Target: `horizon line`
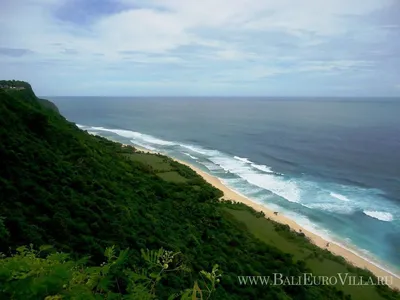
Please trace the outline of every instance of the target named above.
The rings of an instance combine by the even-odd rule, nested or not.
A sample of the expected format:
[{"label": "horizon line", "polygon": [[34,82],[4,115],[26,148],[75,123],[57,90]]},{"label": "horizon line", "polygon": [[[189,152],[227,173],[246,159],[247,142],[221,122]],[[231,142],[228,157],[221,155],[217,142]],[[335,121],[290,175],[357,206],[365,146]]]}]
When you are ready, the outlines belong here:
[{"label": "horizon line", "polygon": [[400,99],[400,95],[398,96],[338,96],[329,96],[325,95],[311,96],[264,96],[240,95],[242,96],[234,95],[226,95],[222,96],[216,95],[205,95],[203,96],[185,95],[129,95],[38,95],[38,97],[85,97],[89,98],[100,97],[129,98],[127,97],[134,98],[337,98],[335,99],[344,98],[368,98],[372,99],[381,98],[387,98]]}]

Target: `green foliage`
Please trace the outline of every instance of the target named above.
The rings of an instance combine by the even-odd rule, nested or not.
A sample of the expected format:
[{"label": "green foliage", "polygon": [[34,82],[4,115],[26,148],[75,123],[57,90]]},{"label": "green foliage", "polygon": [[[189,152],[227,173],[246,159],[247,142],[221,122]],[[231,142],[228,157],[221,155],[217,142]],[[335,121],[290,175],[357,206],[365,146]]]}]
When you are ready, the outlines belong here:
[{"label": "green foliage", "polygon": [[[107,260],[98,266],[86,266],[87,258],[76,261],[72,260],[69,255],[63,253],[55,252],[43,256],[42,253],[53,249],[49,246],[42,246],[38,252],[31,246],[29,247],[22,246],[18,248],[16,253],[8,257],[0,253],[0,299],[26,300],[33,299],[80,299],[84,300],[97,299],[134,299],[147,300],[158,299],[157,292],[157,285],[163,280],[168,280],[168,273],[180,271],[189,271],[183,264],[179,264],[172,268],[169,264],[173,262],[176,256],[180,254],[165,250],[161,248],[157,251],[141,250],[143,260],[146,264],[141,268],[127,266],[129,250],[124,250],[117,253],[114,246],[106,248],[104,255]],[[208,298],[203,297],[203,292],[196,281],[193,288],[185,290],[179,293],[172,294],[168,299],[191,299],[197,292],[201,295],[200,299],[208,299],[215,290],[217,282],[217,266],[214,266],[212,272],[201,271],[201,274],[205,274],[207,280],[202,283],[208,289],[204,291]],[[127,281],[126,293],[122,292],[118,282]]]},{"label": "green foliage", "polygon": [[26,89],[32,90],[32,89],[29,83],[23,81],[15,80],[0,80],[0,86],[5,87],[13,87],[15,88],[20,87]]},{"label": "green foliage", "polygon": [[4,240],[8,238],[9,234],[8,230],[7,229],[4,224],[5,217],[4,219],[4,217],[0,217],[0,239],[4,239]]}]

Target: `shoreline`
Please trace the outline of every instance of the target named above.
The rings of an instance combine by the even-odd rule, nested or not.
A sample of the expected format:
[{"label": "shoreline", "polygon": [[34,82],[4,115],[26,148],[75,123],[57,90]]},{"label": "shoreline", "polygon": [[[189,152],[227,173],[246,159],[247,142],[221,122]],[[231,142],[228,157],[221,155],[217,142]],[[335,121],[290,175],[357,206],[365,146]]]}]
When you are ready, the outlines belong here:
[{"label": "shoreline", "polygon": [[[391,281],[390,287],[400,290],[400,276],[384,269],[375,263],[363,257],[355,251],[347,248],[334,241],[327,240],[320,236],[304,228],[291,219],[281,214],[275,215],[273,211],[267,207],[258,203],[257,203],[233,190],[227,186],[218,178],[187,162],[175,158],[168,155],[167,156],[176,161],[187,166],[199,174],[202,178],[215,187],[222,191],[224,195],[224,199],[242,203],[258,211],[262,211],[265,215],[265,218],[268,218],[276,222],[287,225],[293,230],[297,232],[302,232],[312,243],[320,248],[328,250],[335,255],[341,256],[350,264],[359,268],[368,270],[378,277],[391,277]],[[137,150],[149,153],[165,155],[164,153],[149,150],[133,144],[133,145]],[[329,242],[329,247],[326,246]]]}]

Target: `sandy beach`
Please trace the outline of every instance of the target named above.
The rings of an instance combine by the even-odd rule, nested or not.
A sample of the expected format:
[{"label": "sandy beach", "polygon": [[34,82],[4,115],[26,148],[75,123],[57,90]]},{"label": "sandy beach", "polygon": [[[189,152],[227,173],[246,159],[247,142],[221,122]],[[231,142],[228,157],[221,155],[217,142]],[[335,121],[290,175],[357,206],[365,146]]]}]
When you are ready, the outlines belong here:
[{"label": "sandy beach", "polygon": [[[226,186],[217,178],[186,162],[172,158],[189,167],[195,171],[209,183],[219,189],[224,193],[224,199],[243,203],[250,207],[254,208],[257,211],[261,211],[265,213],[265,217],[280,223],[289,225],[294,230],[298,232],[302,232],[316,245],[321,248],[327,249],[332,253],[343,257],[350,263],[357,267],[370,270],[374,274],[379,277],[383,277],[390,278],[388,282],[392,288],[400,289],[400,276],[396,276],[360,256],[354,252],[339,245],[332,241],[328,241],[317,235],[305,229],[292,220],[279,213],[276,216],[273,211],[264,206],[254,202],[244,196],[237,193]],[[155,153],[154,152],[135,146],[138,150],[151,153]],[[329,247],[327,248],[327,243],[329,242]]]}]

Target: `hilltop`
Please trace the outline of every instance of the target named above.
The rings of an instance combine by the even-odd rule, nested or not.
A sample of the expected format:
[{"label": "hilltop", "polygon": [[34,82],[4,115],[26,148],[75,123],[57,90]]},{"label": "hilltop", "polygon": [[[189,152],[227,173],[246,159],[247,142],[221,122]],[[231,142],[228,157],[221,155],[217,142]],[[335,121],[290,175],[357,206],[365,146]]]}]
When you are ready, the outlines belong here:
[{"label": "hilltop", "polygon": [[50,109],[59,113],[59,111],[56,105],[50,101],[45,99],[38,98],[33,91],[32,86],[28,83],[23,81],[13,80],[0,80],[0,89],[6,92],[11,96],[25,100],[30,100],[36,102],[40,104],[44,107]]}]

